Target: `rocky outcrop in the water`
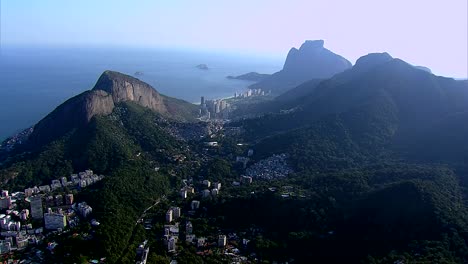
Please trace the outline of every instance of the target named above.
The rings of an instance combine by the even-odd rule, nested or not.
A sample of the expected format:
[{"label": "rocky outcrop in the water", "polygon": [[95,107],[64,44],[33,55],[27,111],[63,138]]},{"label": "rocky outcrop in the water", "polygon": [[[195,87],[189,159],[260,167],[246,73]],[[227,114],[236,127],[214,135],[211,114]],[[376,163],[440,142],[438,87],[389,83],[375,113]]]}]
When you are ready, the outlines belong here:
[{"label": "rocky outcrop in the water", "polygon": [[281,93],[297,86],[309,80],[316,79],[325,79],[352,67],[352,65],[349,61],[325,48],[324,47],[324,40],[317,40],[313,41],[307,41],[298,49],[292,48],[289,52],[282,70],[256,84],[251,85],[251,88],[260,88],[266,90],[271,90],[277,94]]},{"label": "rocky outcrop in the water", "polygon": [[268,74],[262,74],[255,72],[250,72],[245,74],[237,76],[228,76],[225,78],[229,79],[244,80],[249,81],[253,81],[258,82],[263,80],[272,75]]},{"label": "rocky outcrop in the water", "polygon": [[94,116],[101,115],[106,115],[111,114],[117,104],[125,102],[133,102],[141,106],[146,107],[167,117],[182,120],[186,120],[194,117],[197,110],[196,106],[187,102],[159,94],[153,87],[133,77],[121,73],[110,71],[105,71],[100,77],[92,90],[87,91],[68,100],[58,107],[38,123],[34,127],[34,131],[30,137],[30,141],[39,144],[46,143],[61,136],[74,129],[87,124]]},{"label": "rocky outcrop in the water", "polygon": [[205,64],[200,64],[195,67],[201,70],[208,70],[209,69],[207,65]]}]

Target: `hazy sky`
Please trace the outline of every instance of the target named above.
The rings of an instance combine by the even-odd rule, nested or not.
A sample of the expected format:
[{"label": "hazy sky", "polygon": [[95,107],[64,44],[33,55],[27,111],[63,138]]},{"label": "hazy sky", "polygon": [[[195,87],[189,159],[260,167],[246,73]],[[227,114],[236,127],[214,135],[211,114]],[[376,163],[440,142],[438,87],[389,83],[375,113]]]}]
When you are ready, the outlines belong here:
[{"label": "hazy sky", "polygon": [[292,46],[298,47],[305,39],[324,39],[326,47],[352,61],[367,53],[386,51],[413,64],[430,67],[436,74],[459,77],[468,77],[468,41],[467,0],[319,0],[176,0],[1,0],[1,44],[64,45],[113,45],[210,49],[278,54],[284,56]]}]

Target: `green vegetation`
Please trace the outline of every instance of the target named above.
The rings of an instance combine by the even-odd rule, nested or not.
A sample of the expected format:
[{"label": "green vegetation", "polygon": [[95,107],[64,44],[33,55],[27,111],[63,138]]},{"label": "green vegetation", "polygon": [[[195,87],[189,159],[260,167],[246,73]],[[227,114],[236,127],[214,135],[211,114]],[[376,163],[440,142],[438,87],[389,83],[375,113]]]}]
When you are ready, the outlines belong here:
[{"label": "green vegetation", "polygon": [[157,114],[132,103],[119,105],[111,115],[104,117],[94,117],[87,127],[80,128],[49,144],[40,151],[11,158],[2,168],[3,180],[9,180],[7,184],[10,190],[21,190],[26,187],[47,183],[54,179],[88,168],[107,176],[103,181],[86,189],[77,196],[77,201],[85,201],[93,207],[93,216],[102,224],[92,231],[93,238],[84,240],[79,237],[73,237],[58,245],[57,251],[64,253],[51,256],[51,261],[72,262],[83,259],[107,257],[107,263],[128,263],[134,260],[135,250],[122,251],[134,247],[142,239],[141,225],[134,225],[143,210],[157,201],[169,188],[169,177],[164,173],[154,171],[155,165],[163,162],[169,165],[172,154],[180,152],[181,143],[165,132],[157,124],[161,117]]},{"label": "green vegetation", "polygon": [[[262,236],[254,239],[252,251],[266,261],[287,261],[292,258],[302,264],[314,260],[321,263],[342,262],[386,263],[397,261],[431,263],[462,263],[468,260],[466,169],[466,134],[466,122],[461,121],[466,114],[459,114],[467,107],[458,103],[468,98],[462,83],[416,71],[403,62],[395,60],[364,75],[358,69],[349,71],[321,83],[310,92],[290,103],[297,106],[296,111],[285,113],[272,112],[260,118],[238,122],[233,126],[244,126],[246,138],[257,143],[254,147],[258,160],[276,153],[289,153],[289,161],[296,170],[296,174],[282,183],[301,189],[305,196],[293,195],[291,199],[272,194],[229,200],[213,206],[214,215],[222,215],[225,222],[217,224],[244,229],[253,227],[260,228]],[[246,210],[254,214],[246,220],[241,218]]]},{"label": "green vegetation", "polygon": [[[154,263],[167,263],[169,256],[160,245],[165,210],[175,203],[186,211],[191,199],[182,200],[177,192],[185,178],[201,191],[201,178],[222,183],[222,189],[216,197],[204,198],[200,209],[191,216],[196,236],[215,236],[221,232],[242,234],[251,241],[247,246],[236,245],[246,255],[265,263],[294,261],[298,263],[389,263],[463,263],[468,261],[468,231],[467,190],[468,186],[466,116],[468,93],[461,89],[464,83],[432,76],[398,60],[393,60],[384,65],[364,72],[365,64],[338,75],[329,80],[309,82],[291,92],[284,98],[262,103],[252,107],[272,112],[260,118],[240,121],[232,125],[242,127],[244,134],[233,138],[220,133],[209,139],[220,143],[217,148],[208,148],[201,142],[180,142],[170,135],[165,117],[132,103],[119,104],[110,115],[94,117],[87,126],[77,127],[39,149],[24,147],[2,161],[0,174],[3,185],[14,191],[43,183],[88,168],[108,177],[77,195],[77,201],[86,200],[93,208],[93,216],[101,222],[100,227],[80,226],[89,236],[52,237],[59,242],[56,254],[48,256],[51,262],[82,262],[94,258],[107,257],[106,263],[131,263],[134,259],[136,246],[147,238],[152,249],[148,260]],[[286,153],[295,172],[288,177],[268,181],[254,178],[254,183],[237,187],[229,185],[244,173],[244,168],[234,163],[236,155],[244,155],[250,147],[256,152],[251,163],[274,154]],[[178,260],[182,263],[220,263],[228,261],[221,253],[203,257],[196,254],[196,248],[180,242]],[[137,223],[143,211],[163,198],[161,207],[150,212],[153,217],[153,229],[147,230]],[[277,112],[286,106],[294,106],[294,110]]]},{"label": "green vegetation", "polygon": [[[283,198],[277,193],[266,190],[253,195],[245,195],[239,198],[224,196],[204,204],[207,208],[209,223],[193,222],[197,229],[203,230],[204,225],[239,232],[245,232],[252,242],[246,251],[255,252],[262,261],[286,261],[293,259],[300,263],[307,263],[312,260],[319,263],[340,263],[345,262],[358,263],[365,260],[380,261],[387,259],[414,261],[438,259],[447,263],[460,263],[468,258],[468,249],[466,245],[467,214],[456,177],[451,170],[441,167],[400,164],[388,165],[347,170],[333,173],[300,173],[289,179],[275,183],[305,190],[302,196],[293,195],[289,198]],[[253,230],[259,230],[256,234]]]}]

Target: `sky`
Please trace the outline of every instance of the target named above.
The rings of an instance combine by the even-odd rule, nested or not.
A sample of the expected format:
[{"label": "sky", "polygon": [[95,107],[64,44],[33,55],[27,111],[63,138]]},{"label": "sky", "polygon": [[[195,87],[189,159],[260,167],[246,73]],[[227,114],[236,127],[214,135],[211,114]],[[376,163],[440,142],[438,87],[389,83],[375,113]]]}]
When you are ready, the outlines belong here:
[{"label": "sky", "polygon": [[360,56],[373,52],[387,52],[412,64],[426,66],[439,75],[461,78],[468,77],[468,0],[317,0],[124,0],[1,0],[0,45],[96,46],[121,46],[177,48],[252,53],[285,56],[291,47],[298,47],[307,39],[325,39],[325,47],[355,63]]}]

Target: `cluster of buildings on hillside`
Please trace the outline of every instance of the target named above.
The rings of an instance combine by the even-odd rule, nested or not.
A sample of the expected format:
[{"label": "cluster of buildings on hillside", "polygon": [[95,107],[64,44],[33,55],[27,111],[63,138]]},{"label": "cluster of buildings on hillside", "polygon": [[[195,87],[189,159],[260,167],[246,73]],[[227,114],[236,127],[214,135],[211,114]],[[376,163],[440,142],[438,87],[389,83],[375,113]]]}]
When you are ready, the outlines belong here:
[{"label": "cluster of buildings on hillside", "polygon": [[19,145],[26,141],[29,136],[33,131],[33,127],[31,127],[29,128],[24,130],[14,135],[3,142],[4,143],[0,142],[0,150],[5,149],[3,150],[10,151],[17,145]]},{"label": "cluster of buildings on hillside", "polygon": [[171,253],[176,252],[176,243],[178,242],[179,238],[179,221],[178,221],[181,216],[181,208],[179,207],[170,207],[166,213],[166,222],[169,223],[164,226],[164,244],[167,248],[167,251]]},{"label": "cluster of buildings on hillside", "polygon": [[[186,242],[196,245],[199,249],[208,246],[206,237],[196,237],[193,233],[193,224],[189,221],[185,221],[185,233],[180,232],[180,225],[182,224],[179,220],[181,216],[181,207],[172,207],[167,210],[166,215],[166,221],[167,223],[164,227],[164,232],[163,239],[167,252],[171,253],[175,253],[177,250],[177,244],[181,239],[185,239]],[[216,246],[223,247],[227,246],[227,239],[226,235],[219,235],[217,241]],[[199,209],[200,203],[199,201],[193,200],[191,203],[191,208],[194,212]],[[213,244],[209,244],[210,246]]]},{"label": "cluster of buildings on hillside", "polygon": [[294,171],[292,169],[287,163],[287,155],[283,153],[284,154],[275,155],[263,160],[261,160],[248,168],[245,173],[246,175],[254,178],[258,178],[270,180],[272,179],[285,177]]},{"label": "cluster of buildings on hillside", "polygon": [[200,108],[199,113],[202,119],[206,120],[215,119],[226,119],[228,118],[229,108],[229,104],[226,100],[222,99],[210,100],[206,100],[202,95],[200,103]]},{"label": "cluster of buildings on hillside", "polygon": [[243,93],[236,93],[234,94],[234,98],[245,98],[257,96],[264,96],[269,94],[272,92],[266,92],[261,89],[249,89]]},{"label": "cluster of buildings on hillside", "polygon": [[[84,202],[79,203],[75,203],[73,193],[63,193],[63,187],[76,186],[82,188],[90,185],[104,178],[96,175],[90,170],[76,174],[71,174],[71,182],[65,176],[59,180],[53,180],[51,185],[47,185],[25,189],[25,192],[17,192],[10,195],[8,191],[2,190],[0,198],[0,209],[6,213],[0,215],[0,226],[2,230],[0,234],[3,238],[0,242],[0,254],[7,253],[18,249],[22,249],[31,244],[36,244],[42,240],[44,228],[47,230],[61,232],[65,227],[69,226],[73,227],[80,221],[78,215],[86,219],[92,212],[92,208]],[[21,208],[17,201],[24,201],[30,204],[30,208]],[[44,226],[33,228],[32,220],[41,221]],[[95,226],[100,223],[93,219],[90,223]]]},{"label": "cluster of buildings on hillside", "polygon": [[[199,247],[203,247],[205,244],[205,238],[203,237],[197,238],[193,233],[193,224],[189,221],[185,221],[185,233],[181,234],[179,231],[179,227],[181,224],[180,219],[182,215],[182,211],[180,207],[170,207],[166,212],[165,216],[166,224],[164,227],[163,241],[167,251],[173,254],[177,249],[177,242],[184,238],[187,243],[193,243]],[[187,180],[183,180],[184,185],[179,191],[181,198],[186,199],[193,197],[197,193],[204,199],[218,195],[221,188],[221,183],[217,182],[213,183],[208,180],[202,180],[196,183],[196,189],[193,185],[194,183],[192,179]],[[190,208],[188,212],[189,215],[194,215],[200,208],[200,200],[191,200],[190,204]],[[221,243],[221,247],[227,244],[225,243]],[[201,190],[203,191],[196,191]]]},{"label": "cluster of buildings on hillside", "polygon": [[[79,221],[77,214],[86,218],[92,212],[92,208],[84,202],[77,204],[73,202],[73,194],[65,194],[65,201],[62,195],[49,196],[44,199],[41,195],[37,195],[26,198],[22,192],[15,193],[14,199],[9,196],[7,191],[2,191],[2,198],[8,198],[12,201],[11,208],[17,208],[15,202],[20,199],[30,202],[30,209],[25,208],[21,210],[10,209],[6,210],[6,214],[0,214],[0,226],[2,230],[0,234],[4,239],[0,241],[0,254],[2,254],[19,249],[23,249],[30,244],[36,244],[42,240],[44,228],[48,230],[61,232],[66,226],[75,226]],[[34,229],[31,220],[43,220],[44,226]],[[92,225],[100,225],[97,221],[93,220]],[[44,213],[44,202],[48,207]]]},{"label": "cluster of buildings on hillside", "polygon": [[221,187],[221,183],[219,182],[212,183],[208,180],[204,180],[203,179],[202,184],[204,188],[202,192],[201,191],[202,197],[202,198],[206,198],[215,197],[219,194]]},{"label": "cluster of buildings on hillside", "polygon": [[3,204],[7,203],[9,209],[6,210],[5,214],[0,214],[0,224],[1,230],[0,235],[3,237],[0,241],[0,254],[8,253],[19,249],[20,250],[26,247],[30,244],[36,244],[42,240],[44,236],[42,235],[43,227],[34,229],[31,223],[28,222],[30,214],[28,209],[16,210],[9,208],[14,208],[16,200],[21,198],[20,193],[15,193],[11,197],[8,192],[9,191],[3,190],[1,194],[1,200]]},{"label": "cluster of buildings on hillside", "polygon": [[210,123],[206,122],[192,123],[186,123],[164,122],[165,126],[161,126],[164,130],[176,138],[182,141],[200,140],[202,138],[212,133]]},{"label": "cluster of buildings on hillside", "polygon": [[37,186],[31,188],[27,188],[24,192],[26,197],[41,193],[47,193],[62,189],[62,188],[67,187],[72,189],[75,188],[84,188],[93,184],[103,179],[105,176],[94,174],[92,170],[87,170],[76,174],[71,174],[69,179],[66,177],[62,177],[59,179],[52,180],[51,185],[45,185],[37,187]]},{"label": "cluster of buildings on hillside", "polygon": [[[221,187],[221,183],[219,182],[212,183],[211,181],[205,179],[205,180],[200,181],[200,185],[202,190],[200,193],[203,199],[204,198],[214,197],[219,194]],[[185,186],[180,189],[180,195],[183,199],[187,199],[188,197],[193,195],[196,191],[194,186],[192,185],[188,185],[186,180],[184,180]]]},{"label": "cluster of buildings on hillside", "polygon": [[149,249],[148,240],[146,240],[141,244],[140,244],[138,248],[136,250],[136,264],[146,264],[149,252]]}]

